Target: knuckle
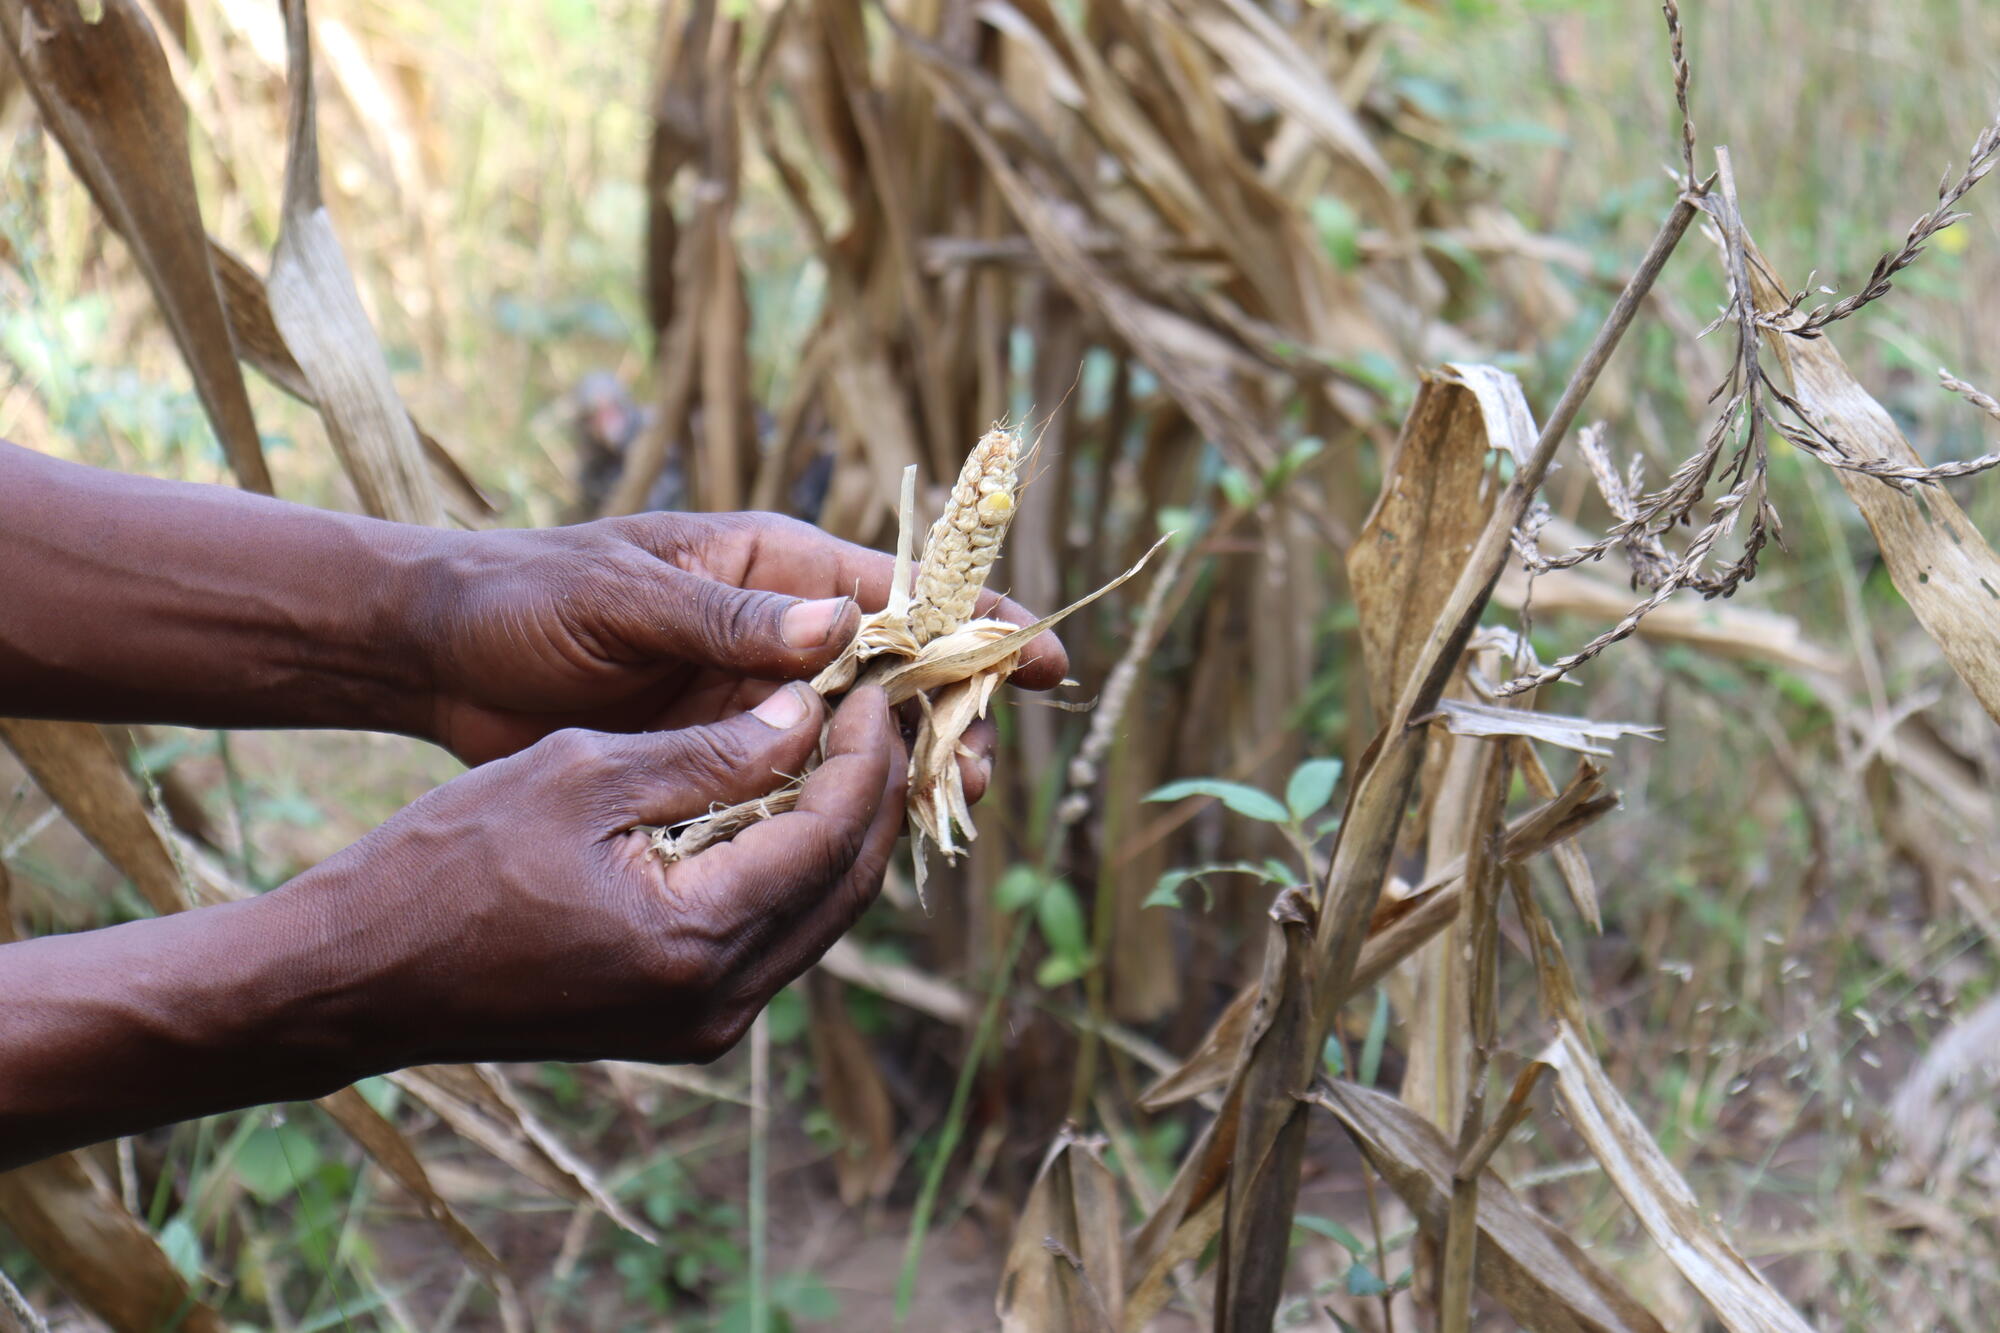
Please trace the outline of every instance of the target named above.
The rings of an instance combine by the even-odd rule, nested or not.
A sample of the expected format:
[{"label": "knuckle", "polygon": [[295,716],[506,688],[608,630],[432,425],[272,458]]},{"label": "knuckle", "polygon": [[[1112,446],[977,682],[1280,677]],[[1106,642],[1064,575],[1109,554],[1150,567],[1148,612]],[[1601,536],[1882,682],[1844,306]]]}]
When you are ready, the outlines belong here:
[{"label": "knuckle", "polygon": [[711,1064],[731,1051],[747,1031],[749,1021],[731,1018],[714,1020],[693,1034],[687,1053],[688,1062],[699,1065]]},{"label": "knuckle", "polygon": [[867,822],[861,819],[819,816],[800,852],[810,868],[832,882],[847,874],[854,866],[862,852],[868,830]]},{"label": "knuckle", "polygon": [[734,726],[719,725],[689,730],[678,737],[670,759],[677,776],[698,788],[732,789],[752,766],[753,757]]},{"label": "knuckle", "polygon": [[548,734],[535,747],[540,765],[566,777],[577,776],[596,765],[602,756],[596,734],[580,728],[565,728]]},{"label": "knuckle", "polygon": [[708,941],[699,941],[669,951],[661,963],[656,979],[661,989],[685,996],[704,997],[712,996],[726,985],[733,971],[722,950]]},{"label": "knuckle", "polygon": [[709,1063],[732,1050],[747,1033],[762,1006],[739,1003],[732,1003],[716,1014],[697,1037],[698,1060],[702,1063]]},{"label": "knuckle", "polygon": [[582,801],[588,803],[616,789],[621,768],[614,749],[620,739],[580,728],[566,728],[549,734],[534,747],[537,776],[554,786],[567,802]]},{"label": "knuckle", "polygon": [[745,592],[710,583],[696,603],[694,613],[703,636],[711,643],[735,653],[756,649],[775,632],[777,618],[776,599],[767,595]]}]

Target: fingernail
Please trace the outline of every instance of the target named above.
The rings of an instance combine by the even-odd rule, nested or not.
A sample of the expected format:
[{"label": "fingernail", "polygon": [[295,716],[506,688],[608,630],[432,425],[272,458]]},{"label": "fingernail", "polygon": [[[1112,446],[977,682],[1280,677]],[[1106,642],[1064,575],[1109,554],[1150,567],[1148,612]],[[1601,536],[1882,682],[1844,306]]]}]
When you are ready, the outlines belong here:
[{"label": "fingernail", "polygon": [[770,727],[783,731],[797,726],[807,715],[808,706],[804,693],[806,687],[795,683],[786,686],[770,696],[751,710],[751,714]]},{"label": "fingernail", "polygon": [[800,602],[788,609],[783,615],[781,623],[782,634],[787,645],[796,649],[811,649],[825,644],[834,627],[845,615],[851,599],[842,597]]}]

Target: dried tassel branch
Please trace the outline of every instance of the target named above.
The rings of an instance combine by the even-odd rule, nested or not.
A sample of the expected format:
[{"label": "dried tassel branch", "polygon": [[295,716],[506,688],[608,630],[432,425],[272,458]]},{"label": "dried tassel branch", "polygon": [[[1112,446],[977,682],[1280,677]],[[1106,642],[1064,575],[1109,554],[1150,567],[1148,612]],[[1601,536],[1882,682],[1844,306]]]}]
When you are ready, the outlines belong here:
[{"label": "dried tassel branch", "polygon": [[[1703,441],[1657,492],[1638,497],[1633,483],[1619,479],[1598,433],[1586,432],[1581,444],[1593,478],[1616,520],[1604,537],[1554,557],[1541,555],[1532,525],[1514,533],[1514,545],[1531,575],[1572,567],[1622,545],[1631,563],[1633,585],[1650,594],[1616,625],[1566,657],[1504,683],[1499,692],[1506,696],[1556,681],[1636,630],[1641,620],[1675,592],[1689,588],[1706,598],[1727,597],[1755,577],[1759,555],[1770,540],[1782,541],[1782,526],[1766,492],[1767,440],[1774,434],[1827,466],[1868,476],[1901,491],[2000,468],[2000,452],[1943,464],[1921,465],[1860,455],[1832,434],[1765,373],[1758,356],[1759,330],[1771,329],[1799,338],[1819,338],[1826,327],[1890,292],[1892,279],[1919,256],[1929,238],[1966,216],[1952,208],[2000,162],[2000,121],[1981,132],[1962,175],[1941,181],[1937,206],[1914,223],[1902,247],[1882,257],[1861,292],[1801,314],[1807,291],[1800,291],[1780,310],[1759,312],[1750,293],[1747,246],[1727,149],[1716,149],[1720,189],[1701,188],[1697,202],[1715,221],[1729,283],[1729,301],[1710,330],[1734,324],[1737,344],[1728,375],[1710,397],[1723,403]],[[1671,529],[1695,523],[1695,512],[1719,476],[1730,489],[1713,502],[1705,521],[1677,555],[1669,552],[1662,539]],[[1749,529],[1737,557],[1711,570],[1704,567],[1745,515]],[[2000,404],[1940,370],[1942,385],[1999,418]],[[1677,8],[1670,0],[1664,7],[1674,45],[1677,87],[1681,86],[1682,39]],[[1683,102],[1683,143],[1692,143]]]}]

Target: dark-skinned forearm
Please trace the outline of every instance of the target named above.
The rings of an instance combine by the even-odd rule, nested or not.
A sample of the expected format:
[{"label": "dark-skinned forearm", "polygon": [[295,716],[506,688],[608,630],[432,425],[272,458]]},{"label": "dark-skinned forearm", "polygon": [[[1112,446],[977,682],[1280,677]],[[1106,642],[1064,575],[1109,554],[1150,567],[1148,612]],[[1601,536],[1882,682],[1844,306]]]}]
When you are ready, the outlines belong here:
[{"label": "dark-skinned forearm", "polygon": [[314,1097],[395,1065],[396,1057],[369,1037],[366,969],[344,975],[330,914],[300,909],[298,897],[283,891],[260,898],[84,932],[0,945],[0,1170],[72,1147],[183,1119],[262,1103]]},{"label": "dark-skinned forearm", "polygon": [[8,715],[217,726],[326,726],[421,732],[428,723],[424,654],[412,639],[411,603],[419,598],[435,543],[428,530],[292,505],[232,489],[170,482],[75,466],[0,441],[0,566],[7,586],[0,596],[0,698]]}]

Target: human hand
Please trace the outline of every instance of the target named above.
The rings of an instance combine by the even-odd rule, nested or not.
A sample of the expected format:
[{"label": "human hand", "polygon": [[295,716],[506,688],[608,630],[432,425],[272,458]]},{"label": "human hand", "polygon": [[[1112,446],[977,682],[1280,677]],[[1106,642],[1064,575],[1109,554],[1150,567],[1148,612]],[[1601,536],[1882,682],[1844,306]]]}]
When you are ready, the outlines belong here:
[{"label": "human hand", "polygon": [[883,694],[870,686],[852,692],[834,715],[823,761],[806,779],[796,806],[682,862],[663,864],[635,825],[666,825],[769,792],[784,775],[802,772],[819,737],[827,706],[806,687],[790,684],[754,708],[706,726],[637,736],[567,730],[437,788],[357,843],[269,896],[293,939],[327,939],[324,967],[338,982],[310,987],[316,995],[337,993],[338,1026],[361,1067],[519,1059],[702,1061],[727,1051],[773,994],[814,963],[872,902],[903,821],[906,756]]},{"label": "human hand", "polygon": [[[839,654],[858,626],[861,612],[885,605],[894,567],[892,557],[839,540],[807,524],[767,513],[650,514],[547,530],[439,534],[439,554],[416,604],[432,683],[428,734],[471,764],[508,755],[565,726],[624,732],[700,725],[733,716],[770,695],[777,681],[809,678]],[[1041,690],[1061,682],[1067,657],[1054,634],[1044,634],[1028,647],[1014,683]],[[1027,625],[1035,617],[1009,600],[988,592],[979,613]]]}]

